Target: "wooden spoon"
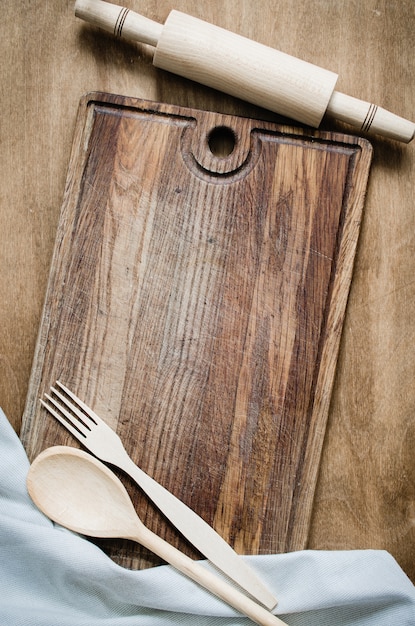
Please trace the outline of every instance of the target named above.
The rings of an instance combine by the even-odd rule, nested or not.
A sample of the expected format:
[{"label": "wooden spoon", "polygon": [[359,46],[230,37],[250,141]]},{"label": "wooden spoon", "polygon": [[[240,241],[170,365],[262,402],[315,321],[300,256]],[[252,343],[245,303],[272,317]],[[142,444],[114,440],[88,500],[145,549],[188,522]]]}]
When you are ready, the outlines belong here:
[{"label": "wooden spoon", "polygon": [[39,509],[55,522],[69,529],[84,535],[103,538],[126,538],[142,544],[183,573],[257,623],[266,626],[281,626],[285,623],[226,582],[191,559],[146,528],[137,515],[126,489],[116,475],[102,463],[84,451],[66,446],[55,446],[45,450],[35,459],[29,470],[27,480],[28,492]]}]

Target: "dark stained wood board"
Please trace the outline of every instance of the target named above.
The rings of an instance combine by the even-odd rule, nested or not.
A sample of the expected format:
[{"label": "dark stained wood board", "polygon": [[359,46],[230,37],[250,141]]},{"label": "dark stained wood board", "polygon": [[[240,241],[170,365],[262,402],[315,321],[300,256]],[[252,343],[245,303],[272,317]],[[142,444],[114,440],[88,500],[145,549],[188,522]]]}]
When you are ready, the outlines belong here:
[{"label": "dark stained wood board", "polygon": [[[347,135],[318,132],[96,92],[81,101],[44,309],[23,420],[22,440],[31,459],[49,445],[77,443],[39,406],[39,398],[59,378],[117,430],[134,461],[211,523],[240,553],[261,554],[305,549],[340,339],[351,278],[372,151],[368,141]],[[132,484],[125,480],[142,519],[155,531],[194,557],[198,556]],[[121,565],[143,568],[159,561],[143,549],[126,541],[100,543]],[[227,158],[208,145],[212,132],[236,142]]]}]

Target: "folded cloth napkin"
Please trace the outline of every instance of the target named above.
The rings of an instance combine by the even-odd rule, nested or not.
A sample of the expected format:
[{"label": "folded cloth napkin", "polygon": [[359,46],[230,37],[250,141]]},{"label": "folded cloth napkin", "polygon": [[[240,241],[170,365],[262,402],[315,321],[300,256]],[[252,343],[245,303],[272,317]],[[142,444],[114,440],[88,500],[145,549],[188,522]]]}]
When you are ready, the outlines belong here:
[{"label": "folded cloth napkin", "polygon": [[[250,621],[169,566],[162,566],[142,571],[131,571],[118,566],[90,541],[54,524],[35,507],[26,491],[26,479],[29,463],[20,441],[0,409],[0,625],[6,626],[167,626],[175,624],[186,626],[247,626]],[[383,551],[305,551],[281,555],[245,557],[280,599],[276,612],[289,626],[415,626],[415,588],[391,556]]]}]

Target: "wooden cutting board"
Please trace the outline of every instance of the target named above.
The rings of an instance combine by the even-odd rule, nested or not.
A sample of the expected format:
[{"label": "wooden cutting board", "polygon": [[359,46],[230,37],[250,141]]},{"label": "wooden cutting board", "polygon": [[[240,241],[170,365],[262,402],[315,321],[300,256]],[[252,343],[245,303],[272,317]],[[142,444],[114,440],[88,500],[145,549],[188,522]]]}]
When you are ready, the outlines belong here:
[{"label": "wooden cutting board", "polygon": [[[199,513],[241,553],[264,554],[305,548],[340,338],[350,283],[372,150],[366,139],[286,127],[270,123],[98,93],[85,97],[81,103],[44,310],[23,421],[22,439],[31,459],[49,445],[77,443],[39,406],[39,398],[59,378],[119,432],[134,461]],[[192,556],[199,557],[132,484],[124,480],[144,521],[154,530]],[[100,543],[123,566],[144,567],[158,562],[154,557],[129,542],[116,541]]]}]

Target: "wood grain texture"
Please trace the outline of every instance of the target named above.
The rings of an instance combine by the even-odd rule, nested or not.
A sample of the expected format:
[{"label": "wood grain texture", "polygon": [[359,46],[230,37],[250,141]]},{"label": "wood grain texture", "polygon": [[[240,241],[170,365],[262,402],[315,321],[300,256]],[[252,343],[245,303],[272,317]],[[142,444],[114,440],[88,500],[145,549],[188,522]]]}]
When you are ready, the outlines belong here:
[{"label": "wood grain texture", "polygon": [[[73,19],[73,2],[29,3],[19,0],[3,0],[0,45],[1,54],[2,112],[0,119],[1,161],[0,222],[2,237],[0,256],[0,405],[19,432],[66,178],[78,101],[83,94],[95,89],[228,113],[278,119],[244,103],[153,68],[146,46],[132,46],[97,32]],[[414,145],[400,146],[390,141],[374,140],[374,155],[354,275],[342,340],[316,499],[309,546],[315,548],[383,548],[389,550],[415,582],[415,461],[413,456],[415,391],[413,382],[415,326],[413,321],[415,256],[414,251],[415,216],[413,199]],[[412,51],[415,20],[413,1],[362,0],[358,2],[339,0],[280,0],[278,7],[269,0],[230,0],[226,2],[197,3],[193,0],[124,2],[126,6],[162,23],[173,7],[339,73],[338,90],[383,106],[410,119],[415,109],[415,59]],[[346,129],[329,123],[326,128]]]},{"label": "wood grain texture", "polygon": [[[134,461],[203,517],[240,553],[273,553],[306,547],[310,514],[369,169],[372,147],[364,140],[329,134],[305,134],[276,124],[94,93],[81,104],[49,284],[21,436],[31,459],[45,447],[68,439],[61,426],[40,407],[38,400],[56,379],[61,380],[106,420],[109,416]],[[208,137],[224,128],[235,136],[235,147],[226,158],[213,154]],[[112,553],[120,562],[136,567],[143,563],[133,552],[119,557],[117,544]],[[176,543],[180,539],[163,523],[156,530]],[[134,495],[134,500],[152,523],[151,507]]]}]

